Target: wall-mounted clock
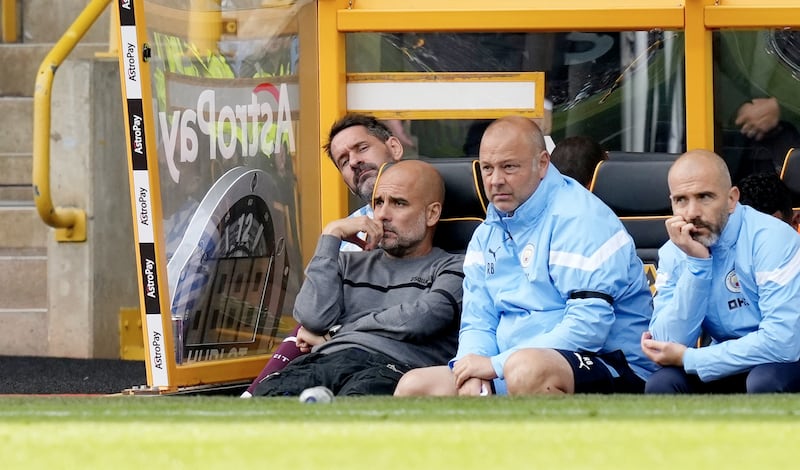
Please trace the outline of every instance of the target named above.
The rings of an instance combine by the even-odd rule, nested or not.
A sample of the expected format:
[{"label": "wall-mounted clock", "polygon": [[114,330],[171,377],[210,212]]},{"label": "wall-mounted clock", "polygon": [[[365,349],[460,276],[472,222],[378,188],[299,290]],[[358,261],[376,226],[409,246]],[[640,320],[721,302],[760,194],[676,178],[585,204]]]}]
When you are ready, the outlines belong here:
[{"label": "wall-mounted clock", "polygon": [[273,217],[270,202],[275,196],[276,187],[270,175],[262,170],[236,166],[221,176],[208,191],[195,212],[167,268],[176,348],[177,363],[219,359],[264,353],[271,349],[282,314],[289,269],[286,241],[286,230],[283,217]]}]

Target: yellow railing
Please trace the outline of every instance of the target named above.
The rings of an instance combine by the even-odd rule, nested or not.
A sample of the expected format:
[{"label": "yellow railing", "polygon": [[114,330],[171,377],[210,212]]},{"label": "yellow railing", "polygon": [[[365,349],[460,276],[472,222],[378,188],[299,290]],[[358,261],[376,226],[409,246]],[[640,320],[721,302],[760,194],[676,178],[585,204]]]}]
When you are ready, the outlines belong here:
[{"label": "yellow railing", "polygon": [[2,0],[2,5],[0,5],[2,18],[2,41],[4,43],[16,42],[17,36],[17,19],[16,0]]},{"label": "yellow railing", "polygon": [[35,84],[34,99],[33,156],[33,179],[34,199],[39,215],[46,224],[56,229],[56,240],[66,242],[82,242],[86,240],[86,211],[75,208],[57,208],[53,206],[50,190],[50,149],[51,99],[52,83],[56,71],[63,61],[106,8],[111,0],[91,0],[90,2],[46,56],[39,68]]}]

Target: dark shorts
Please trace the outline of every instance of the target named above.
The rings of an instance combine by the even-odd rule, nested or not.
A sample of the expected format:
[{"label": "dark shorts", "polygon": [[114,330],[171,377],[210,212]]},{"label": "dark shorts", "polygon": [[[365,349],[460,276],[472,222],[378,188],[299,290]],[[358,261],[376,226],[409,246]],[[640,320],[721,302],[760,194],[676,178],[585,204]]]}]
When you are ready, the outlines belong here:
[{"label": "dark shorts", "polygon": [[556,350],[565,358],[572,368],[575,384],[575,393],[599,393],[603,394],[618,393],[643,393],[645,381],[638,377],[630,367],[622,351],[600,354],[562,350]]},{"label": "dark shorts", "polygon": [[291,362],[282,370],[269,375],[256,385],[253,392],[253,396],[298,396],[304,389],[315,386],[326,386],[336,395],[392,395],[401,376],[411,368],[407,365],[402,364],[383,354],[370,352],[357,348],[349,348],[329,353],[312,353],[299,357]]}]

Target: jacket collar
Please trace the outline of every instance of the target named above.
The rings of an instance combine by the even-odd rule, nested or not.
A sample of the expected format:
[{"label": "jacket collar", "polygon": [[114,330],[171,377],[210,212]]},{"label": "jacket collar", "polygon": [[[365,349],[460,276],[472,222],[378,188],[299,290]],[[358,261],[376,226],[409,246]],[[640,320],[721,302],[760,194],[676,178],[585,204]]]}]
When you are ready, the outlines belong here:
[{"label": "jacket collar", "polygon": [[731,213],[718,241],[712,248],[713,249],[728,248],[734,245],[738,238],[742,223],[744,210],[742,205],[737,202],[733,213]]},{"label": "jacket collar", "polygon": [[521,225],[526,225],[538,219],[546,209],[554,193],[564,182],[564,178],[554,165],[549,164],[544,177],[533,194],[525,201],[512,213],[507,213],[499,211],[492,203],[487,210],[486,223],[491,224],[500,224],[512,229]]}]

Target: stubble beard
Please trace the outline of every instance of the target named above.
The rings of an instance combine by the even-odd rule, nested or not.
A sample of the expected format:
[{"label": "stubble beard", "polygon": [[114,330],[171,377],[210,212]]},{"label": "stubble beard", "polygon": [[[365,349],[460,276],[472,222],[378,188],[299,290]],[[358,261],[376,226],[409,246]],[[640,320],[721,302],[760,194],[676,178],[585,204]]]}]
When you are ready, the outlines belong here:
[{"label": "stubble beard", "polygon": [[710,248],[717,244],[720,238],[721,233],[727,222],[730,214],[725,210],[719,214],[719,224],[707,222],[698,218],[691,222],[697,227],[703,227],[709,230],[709,235],[692,234],[692,238],[707,248]]},{"label": "stubble beard", "polygon": [[425,220],[424,215],[419,218],[418,225],[404,235],[397,232],[393,226],[385,226],[384,230],[389,230],[396,235],[394,238],[388,240],[384,238],[379,242],[378,246],[390,255],[396,258],[403,258],[421,243],[425,236]]}]

